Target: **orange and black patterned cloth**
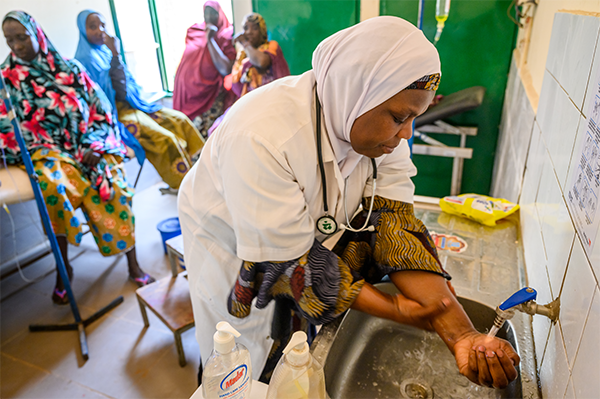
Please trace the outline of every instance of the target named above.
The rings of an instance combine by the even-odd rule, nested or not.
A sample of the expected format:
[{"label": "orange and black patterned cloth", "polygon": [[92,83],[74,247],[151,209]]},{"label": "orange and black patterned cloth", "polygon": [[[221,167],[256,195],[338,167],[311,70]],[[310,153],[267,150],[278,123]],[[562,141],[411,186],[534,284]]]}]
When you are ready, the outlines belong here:
[{"label": "orange and black patterned cloth", "polygon": [[[376,283],[390,273],[407,270],[420,270],[438,274],[447,279],[452,278],[442,267],[433,240],[423,223],[415,217],[413,205],[376,196],[369,224],[376,226],[376,231],[358,233],[346,232],[331,252],[316,240],[309,251],[297,259],[281,262],[243,262],[236,282],[228,299],[228,309],[232,315],[242,318],[248,316],[251,310],[252,301],[256,298],[256,308],[264,308],[274,298],[277,302],[273,330],[280,333],[271,335],[275,342],[267,362],[261,380],[267,381],[281,354],[281,350],[292,333],[298,329],[298,320],[286,315],[281,307],[315,325],[327,323],[342,315],[353,303],[365,282]],[[368,213],[366,211],[354,218],[353,226],[362,226]],[[364,198],[363,209],[369,209],[370,199]]]}]

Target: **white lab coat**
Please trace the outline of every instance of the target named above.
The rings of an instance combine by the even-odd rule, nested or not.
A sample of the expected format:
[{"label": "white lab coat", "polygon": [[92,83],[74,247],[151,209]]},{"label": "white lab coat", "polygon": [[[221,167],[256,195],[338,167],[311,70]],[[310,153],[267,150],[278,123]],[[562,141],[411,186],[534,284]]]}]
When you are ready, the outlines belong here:
[{"label": "white lab coat", "polygon": [[[236,280],[242,261],[285,261],[298,258],[310,249],[315,239],[322,241],[327,237],[316,230],[315,221],[324,215],[321,183],[316,146],[314,88],[315,80],[312,70],[301,75],[280,79],[248,94],[237,102],[219,127],[206,143],[199,160],[187,174],[179,191],[179,213],[184,241],[185,262],[187,266],[198,341],[203,362],[207,360],[213,345],[212,339],[216,323],[222,320],[229,321],[242,335],[237,340],[250,349],[254,378],[258,380],[273,342],[269,335],[274,306],[273,301],[264,309],[253,308],[249,317],[240,320],[227,312],[227,297]],[[377,196],[412,203],[414,187],[410,177],[417,173],[410,158],[408,144],[404,141],[393,153],[378,158]],[[339,225],[346,222],[344,211],[344,182],[325,129],[323,129],[323,157],[330,215],[334,215]],[[372,168],[369,158],[363,158],[347,179],[347,210],[350,218],[359,207],[362,197],[370,197],[372,192]]]}]

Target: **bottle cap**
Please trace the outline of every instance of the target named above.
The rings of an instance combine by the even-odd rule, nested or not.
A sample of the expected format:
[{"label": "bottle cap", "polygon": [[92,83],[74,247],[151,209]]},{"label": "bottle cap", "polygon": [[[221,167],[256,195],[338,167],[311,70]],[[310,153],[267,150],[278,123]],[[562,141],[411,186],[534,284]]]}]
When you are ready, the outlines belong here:
[{"label": "bottle cap", "polygon": [[296,331],[293,335],[288,344],[283,351],[287,361],[294,366],[302,366],[308,363],[310,359],[309,346],[307,342],[307,335],[302,331]]},{"label": "bottle cap", "polygon": [[241,334],[236,330],[227,322],[221,321],[216,326],[217,331],[215,333],[213,337],[214,343],[214,349],[218,352],[223,354],[228,353],[235,347],[235,341],[234,336],[238,338]]}]

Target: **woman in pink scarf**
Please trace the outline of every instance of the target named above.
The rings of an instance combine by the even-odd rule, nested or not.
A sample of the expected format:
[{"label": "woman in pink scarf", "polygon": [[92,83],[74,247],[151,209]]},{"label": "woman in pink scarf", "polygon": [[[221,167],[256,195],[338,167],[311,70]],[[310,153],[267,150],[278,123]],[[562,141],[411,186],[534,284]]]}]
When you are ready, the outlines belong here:
[{"label": "woman in pink scarf", "polygon": [[233,28],[221,8],[217,1],[207,1],[204,5],[204,22],[200,24],[195,24],[187,30],[186,47],[175,77],[175,86],[173,94],[173,108],[186,114],[194,123],[203,136],[207,138],[207,132],[214,121],[233,103],[234,95],[223,88],[223,78],[230,73],[236,54],[235,48],[232,43]]}]

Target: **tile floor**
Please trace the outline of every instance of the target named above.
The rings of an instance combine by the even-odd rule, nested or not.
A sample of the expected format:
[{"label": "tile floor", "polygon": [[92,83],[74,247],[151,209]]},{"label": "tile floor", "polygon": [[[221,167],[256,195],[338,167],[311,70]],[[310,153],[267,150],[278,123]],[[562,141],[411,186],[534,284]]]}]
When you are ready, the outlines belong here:
[{"label": "tile floor", "polygon": [[[173,334],[149,311],[150,327],[145,329],[135,295],[136,286],[127,279],[127,266],[125,257],[104,258],[99,253],[91,235],[87,234],[79,248],[71,247],[69,256],[74,270],[74,291],[82,317],[86,318],[121,294],[125,302],[86,328],[90,359],[84,363],[79,353],[79,342],[76,332],[28,332],[29,324],[64,323],[74,321],[69,308],[55,305],[51,302],[51,293],[55,282],[54,261],[51,255],[24,269],[27,278],[39,280],[33,284],[24,282],[17,273],[6,278],[0,282],[1,301],[0,306],[0,398],[189,398],[196,389],[196,378],[199,361],[199,351],[195,338],[195,330],[191,329],[182,335],[187,364],[184,368],[179,367]],[[151,165],[146,164],[134,200],[134,210],[136,217],[137,255],[142,268],[157,278],[169,275],[170,270],[156,225],[160,220],[177,215],[176,196],[162,196],[158,190],[163,184]],[[128,175],[135,177],[138,167],[135,161],[128,163]]]}]

